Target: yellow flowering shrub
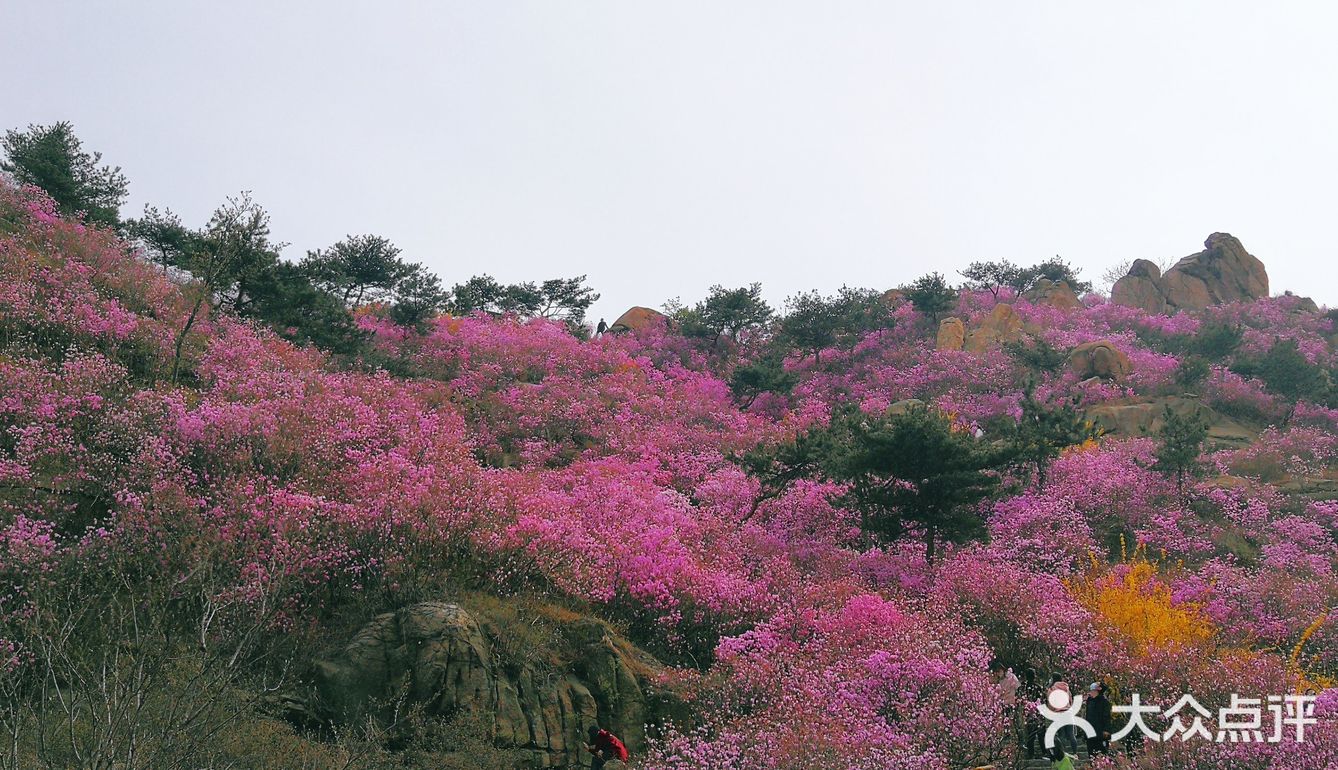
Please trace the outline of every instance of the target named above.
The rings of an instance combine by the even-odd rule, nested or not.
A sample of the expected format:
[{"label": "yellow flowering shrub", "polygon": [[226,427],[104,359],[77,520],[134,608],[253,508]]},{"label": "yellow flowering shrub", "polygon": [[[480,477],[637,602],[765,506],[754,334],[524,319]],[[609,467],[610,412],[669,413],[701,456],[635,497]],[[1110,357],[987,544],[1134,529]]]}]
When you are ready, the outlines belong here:
[{"label": "yellow flowering shrub", "polygon": [[1201,607],[1193,602],[1173,603],[1171,587],[1160,579],[1158,566],[1142,556],[1141,551],[1120,565],[1109,567],[1095,564],[1086,575],[1071,582],[1069,587],[1079,602],[1095,615],[1099,624],[1128,641],[1131,647],[1142,654],[1154,649],[1194,646],[1209,640],[1214,636],[1216,629]]}]

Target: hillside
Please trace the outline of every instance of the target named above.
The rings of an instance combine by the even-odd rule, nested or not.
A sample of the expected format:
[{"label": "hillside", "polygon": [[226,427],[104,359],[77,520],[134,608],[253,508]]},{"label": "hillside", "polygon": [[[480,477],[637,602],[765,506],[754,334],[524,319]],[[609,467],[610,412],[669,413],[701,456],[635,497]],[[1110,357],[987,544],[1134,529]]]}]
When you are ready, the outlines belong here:
[{"label": "hillside", "polygon": [[[0,185],[0,767],[194,768],[578,767],[583,729],[596,721],[627,736],[635,768],[958,769],[1016,759],[1015,738],[997,693],[997,670],[1012,667],[1032,698],[1051,671],[1167,707],[1188,692],[1212,710],[1242,698],[1305,692],[1319,696],[1305,742],[1145,741],[1137,767],[1319,770],[1338,766],[1338,543],[1338,397],[1335,317],[1298,296],[1270,296],[1239,240],[1220,234],[1166,273],[1136,263],[1112,302],[1042,278],[1020,295],[1007,286],[953,292],[940,312],[893,291],[857,308],[877,323],[787,346],[775,323],[737,334],[689,334],[690,315],[637,314],[637,322],[586,340],[560,322],[490,313],[406,320],[370,301],[352,314],[360,346],[333,352],[236,314],[181,273],[168,273],[108,230],[60,216],[42,193]],[[929,496],[929,476],[887,484],[877,468],[851,482],[849,442],[895,435],[918,425],[953,460],[980,455],[982,496],[917,520],[905,494]],[[1206,439],[1175,445],[1173,430],[1192,434],[1200,419]]]}]

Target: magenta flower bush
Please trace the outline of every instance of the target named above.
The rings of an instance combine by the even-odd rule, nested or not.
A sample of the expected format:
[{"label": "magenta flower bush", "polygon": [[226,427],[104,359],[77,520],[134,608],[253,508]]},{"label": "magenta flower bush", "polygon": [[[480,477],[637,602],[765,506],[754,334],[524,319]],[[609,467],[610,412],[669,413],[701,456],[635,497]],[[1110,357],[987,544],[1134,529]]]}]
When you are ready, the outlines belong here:
[{"label": "magenta flower bush", "polygon": [[980,637],[950,619],[912,612],[875,595],[856,593],[845,599],[830,597],[821,606],[787,611],[741,635],[719,643],[716,670],[695,685],[705,715],[702,725],[690,732],[672,732],[647,761],[650,766],[670,768],[727,767],[788,768],[936,768],[957,766],[994,753],[1004,724],[986,670],[991,653]]}]

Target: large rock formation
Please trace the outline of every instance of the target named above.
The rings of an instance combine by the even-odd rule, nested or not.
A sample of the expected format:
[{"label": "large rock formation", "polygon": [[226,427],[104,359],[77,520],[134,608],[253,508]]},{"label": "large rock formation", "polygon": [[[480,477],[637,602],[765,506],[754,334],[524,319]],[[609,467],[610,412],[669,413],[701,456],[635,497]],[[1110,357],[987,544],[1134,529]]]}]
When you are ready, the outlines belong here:
[{"label": "large rock formation", "polygon": [[971,334],[964,345],[967,351],[979,353],[1007,342],[1013,342],[1021,339],[1023,335],[1023,323],[1013,306],[1007,303],[998,303],[991,312]]},{"label": "large rock formation", "polygon": [[1213,233],[1205,242],[1205,250],[1183,258],[1163,274],[1148,260],[1136,260],[1128,273],[1114,284],[1111,296],[1113,302],[1142,309],[1151,313],[1163,313],[1181,310],[1200,310],[1213,305],[1268,297],[1269,292],[1268,277],[1263,263],[1248,253],[1238,239],[1226,233]]},{"label": "large rock formation", "polygon": [[607,331],[615,332],[637,331],[657,324],[666,319],[665,315],[653,309],[639,306],[634,306],[617,318]]},{"label": "large rock formation", "polygon": [[964,323],[958,317],[949,317],[941,320],[936,340],[936,348],[942,350],[960,350],[964,347],[966,333]]},{"label": "large rock formation", "polygon": [[1077,295],[1066,281],[1052,281],[1046,278],[1040,278],[1034,286],[1023,294],[1023,298],[1036,305],[1047,305],[1066,310],[1081,308],[1082,304]]},{"label": "large rock formation", "polygon": [[1114,303],[1140,308],[1149,313],[1165,313],[1167,309],[1165,297],[1160,287],[1161,271],[1155,263],[1145,259],[1138,259],[1133,262],[1128,273],[1117,281],[1112,288],[1111,298]]},{"label": "large rock formation", "polygon": [[1078,345],[1069,353],[1068,362],[1070,367],[1082,380],[1094,377],[1116,380],[1124,378],[1131,372],[1132,366],[1128,356],[1109,340],[1097,340]]},{"label": "large rock formation", "polygon": [[314,710],[338,721],[379,714],[399,691],[431,715],[445,717],[466,716],[490,735],[481,736],[499,748],[514,750],[523,768],[567,768],[581,765],[583,740],[588,727],[597,723],[619,735],[634,753],[645,747],[644,725],[653,717],[645,686],[663,667],[594,619],[585,618],[561,623],[562,649],[527,650],[522,660],[508,659],[496,636],[471,613],[455,603],[425,602],[376,617],[336,655],[317,662],[315,675],[316,703]]},{"label": "large rock formation", "polygon": [[1248,445],[1254,438],[1257,432],[1218,412],[1196,399],[1179,396],[1169,396],[1149,399],[1133,398],[1103,403],[1085,410],[1085,416],[1106,433],[1129,437],[1154,435],[1163,427],[1167,410],[1182,416],[1195,415],[1207,422],[1209,440],[1219,446],[1239,447]]},{"label": "large rock formation", "polygon": [[898,288],[894,288],[886,291],[881,295],[881,301],[886,305],[890,307],[894,307],[905,301],[905,291]]}]

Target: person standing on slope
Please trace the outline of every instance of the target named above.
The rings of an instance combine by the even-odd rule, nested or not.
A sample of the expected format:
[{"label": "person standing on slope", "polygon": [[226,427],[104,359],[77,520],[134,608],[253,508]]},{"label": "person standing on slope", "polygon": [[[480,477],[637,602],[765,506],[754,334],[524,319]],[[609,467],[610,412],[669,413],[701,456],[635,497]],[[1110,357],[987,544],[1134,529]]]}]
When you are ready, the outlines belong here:
[{"label": "person standing on slope", "polygon": [[1022,717],[1019,701],[1018,693],[1022,683],[1010,666],[1002,674],[997,684],[1001,704],[1009,726],[1020,747],[1024,744]]},{"label": "person standing on slope", "polygon": [[615,760],[626,762],[629,758],[629,753],[624,744],[614,734],[595,725],[589,728],[589,741],[585,748],[593,755],[591,766],[592,770],[600,770],[608,761]]},{"label": "person standing on slope", "polygon": [[1112,712],[1112,706],[1106,695],[1106,686],[1100,682],[1094,682],[1090,685],[1085,707],[1086,711],[1085,717],[1095,730],[1095,736],[1087,739],[1089,755],[1108,754]]},{"label": "person standing on slope", "polygon": [[[1072,704],[1072,695],[1070,687],[1060,674],[1056,673],[1052,676],[1050,685],[1046,694],[1046,702],[1058,711],[1066,711]],[[1056,735],[1056,742],[1065,741],[1069,744],[1070,751],[1074,754],[1078,753],[1077,735],[1072,726],[1063,726]],[[1062,698],[1051,699],[1050,694],[1060,690],[1063,694]]]}]

